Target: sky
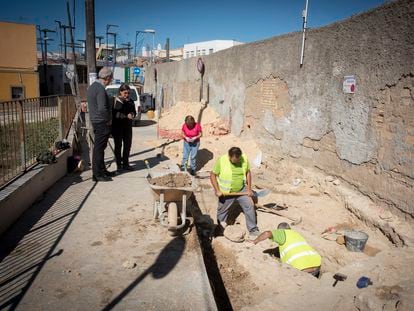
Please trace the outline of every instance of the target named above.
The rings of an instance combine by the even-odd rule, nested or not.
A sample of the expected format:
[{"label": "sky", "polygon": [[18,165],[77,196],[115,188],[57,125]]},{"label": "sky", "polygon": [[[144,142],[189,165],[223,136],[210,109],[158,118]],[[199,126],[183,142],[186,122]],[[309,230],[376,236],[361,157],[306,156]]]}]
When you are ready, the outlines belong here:
[{"label": "sky", "polygon": [[[302,27],[302,11],[305,6],[305,0],[202,0],[180,0],[176,1],[156,0],[149,1],[127,0],[119,1],[95,0],[95,28],[96,36],[101,35],[105,36],[107,23],[119,25],[109,30],[117,33],[117,43],[125,43],[130,42],[134,47],[136,30],[155,29],[155,46],[159,43],[164,47],[166,38],[170,38],[170,48],[182,47],[185,43],[191,43],[216,39],[241,41],[246,43],[265,39],[290,32],[301,31]],[[75,32],[75,40],[85,39],[85,0],[0,0],[0,21],[5,21],[39,25],[43,28],[57,29],[57,25],[54,21],[59,20],[68,26],[66,3],[70,3],[70,11],[76,27]],[[309,0],[308,15],[308,28],[315,28],[335,22],[379,6],[390,1],[382,0]],[[151,34],[139,34],[138,43],[152,45],[153,38]],[[51,45],[50,50],[57,51],[60,37],[56,34],[48,34],[55,41],[50,41]]]}]

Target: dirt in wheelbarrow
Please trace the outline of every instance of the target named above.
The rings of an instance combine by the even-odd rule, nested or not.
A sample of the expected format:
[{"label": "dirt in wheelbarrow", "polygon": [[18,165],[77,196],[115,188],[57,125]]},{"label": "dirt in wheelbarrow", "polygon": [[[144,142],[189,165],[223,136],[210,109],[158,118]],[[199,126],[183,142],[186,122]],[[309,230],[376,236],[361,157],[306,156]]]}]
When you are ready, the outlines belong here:
[{"label": "dirt in wheelbarrow", "polygon": [[149,182],[152,185],[158,186],[175,187],[190,187],[192,183],[190,176],[187,175],[189,174],[179,173],[171,173],[166,175],[150,179]]}]

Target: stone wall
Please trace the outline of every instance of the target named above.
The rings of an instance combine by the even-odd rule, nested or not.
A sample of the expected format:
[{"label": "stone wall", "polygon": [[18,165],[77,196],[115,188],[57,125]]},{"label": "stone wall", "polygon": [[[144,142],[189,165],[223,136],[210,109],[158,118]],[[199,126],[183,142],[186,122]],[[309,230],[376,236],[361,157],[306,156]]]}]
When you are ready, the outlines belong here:
[{"label": "stone wall", "polygon": [[[231,131],[237,135],[256,138],[265,155],[270,153],[293,157],[304,164],[314,166],[329,174],[338,176],[378,203],[412,219],[414,215],[414,27],[414,2],[410,0],[401,0],[389,3],[379,8],[322,28],[309,30],[307,34],[304,65],[300,68],[301,32],[293,33],[236,47],[203,57],[205,65],[204,86],[208,85],[209,103],[226,119],[231,121]],[[156,93],[157,101],[167,108],[178,101],[198,101],[200,96],[201,77],[196,68],[196,57],[179,62],[157,65],[157,81],[154,80],[154,68],[147,68],[145,92]],[[342,83],[345,75],[354,75],[356,79],[356,89],[354,94],[343,94]]]}]

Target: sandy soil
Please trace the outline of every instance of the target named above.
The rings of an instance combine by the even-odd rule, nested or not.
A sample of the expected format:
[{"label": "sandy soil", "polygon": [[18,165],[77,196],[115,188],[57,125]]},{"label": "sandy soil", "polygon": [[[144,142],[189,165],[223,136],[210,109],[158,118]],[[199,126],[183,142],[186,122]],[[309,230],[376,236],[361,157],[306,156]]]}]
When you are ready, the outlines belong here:
[{"label": "sandy soil", "polygon": [[[215,237],[211,243],[228,295],[235,310],[272,310],[285,308],[291,310],[409,310],[414,302],[414,274],[411,268],[414,257],[414,250],[409,246],[397,247],[385,229],[392,227],[398,236],[413,236],[413,230],[407,222],[394,215],[388,214],[384,218],[384,211],[378,209],[366,198],[335,177],[323,175],[320,171],[302,167],[290,159],[262,154],[254,141],[242,141],[231,135],[217,137],[203,137],[198,157],[198,169],[199,185],[196,198],[204,217],[216,223],[216,201],[208,177],[215,160],[232,146],[238,146],[248,155],[252,168],[254,189],[266,188],[271,190],[271,194],[258,200],[257,206],[284,207],[277,212],[289,218],[257,210],[258,225],[261,231],[274,229],[282,221],[292,222],[290,219],[301,219],[300,223],[293,228],[302,234],[323,258],[322,277],[318,279],[281,263],[275,255],[277,245],[267,240],[256,246],[249,242],[235,243],[222,236]],[[351,252],[342,244],[338,244],[336,240],[347,228],[366,232],[369,236],[365,251],[361,253]],[[173,163],[180,163],[182,151],[182,142],[170,142],[163,150],[163,154]],[[357,289],[356,282],[363,275],[371,278],[373,285],[363,289]],[[333,287],[333,275],[339,272],[348,275],[347,280]],[[236,214],[233,225],[245,228],[244,214]],[[369,204],[372,213],[363,217],[362,212]],[[150,145],[161,145],[161,141],[146,142]],[[335,227],[326,234],[321,234],[331,227]],[[210,231],[206,229],[204,233],[208,235]],[[260,167],[253,165],[259,163]]]},{"label": "sandy soil", "polygon": [[166,175],[154,178],[149,179],[149,183],[153,185],[159,186],[172,187],[190,187],[192,183],[191,178],[187,174],[181,173],[171,173]]}]

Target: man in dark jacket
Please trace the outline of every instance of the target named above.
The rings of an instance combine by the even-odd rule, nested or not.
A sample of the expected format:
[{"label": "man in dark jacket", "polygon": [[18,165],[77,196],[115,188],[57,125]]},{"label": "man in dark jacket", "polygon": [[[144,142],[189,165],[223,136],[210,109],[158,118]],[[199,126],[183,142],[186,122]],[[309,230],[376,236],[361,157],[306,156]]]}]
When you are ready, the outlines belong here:
[{"label": "man in dark jacket", "polygon": [[90,120],[92,124],[94,135],[94,143],[92,160],[93,180],[96,181],[111,181],[114,174],[106,170],[104,159],[104,153],[111,132],[112,114],[112,103],[105,90],[105,87],[111,83],[113,76],[112,69],[105,67],[99,71],[97,80],[88,87],[87,94],[87,100]]}]

